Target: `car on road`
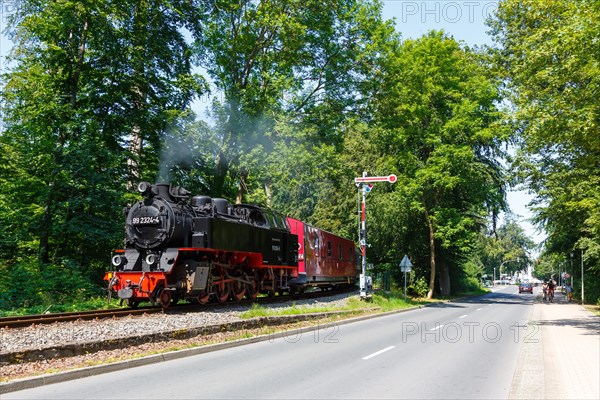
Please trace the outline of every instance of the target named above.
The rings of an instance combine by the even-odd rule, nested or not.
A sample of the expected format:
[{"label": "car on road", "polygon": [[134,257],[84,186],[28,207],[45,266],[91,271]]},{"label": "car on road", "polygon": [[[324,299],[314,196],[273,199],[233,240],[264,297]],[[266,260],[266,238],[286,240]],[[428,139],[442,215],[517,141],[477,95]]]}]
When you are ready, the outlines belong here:
[{"label": "car on road", "polygon": [[528,283],[521,283],[519,286],[519,293],[527,292],[532,293],[533,293],[533,288],[532,284]]}]

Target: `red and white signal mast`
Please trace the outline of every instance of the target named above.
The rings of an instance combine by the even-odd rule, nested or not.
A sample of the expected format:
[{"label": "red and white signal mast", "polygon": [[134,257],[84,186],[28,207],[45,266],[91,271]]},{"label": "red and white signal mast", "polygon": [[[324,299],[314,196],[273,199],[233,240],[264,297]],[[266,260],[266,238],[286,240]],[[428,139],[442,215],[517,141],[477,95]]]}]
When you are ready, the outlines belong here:
[{"label": "red and white signal mast", "polygon": [[367,176],[367,172],[363,172],[362,177],[355,178],[355,183],[360,192],[362,192],[361,220],[361,224],[359,232],[359,238],[362,254],[362,272],[360,276],[360,298],[367,298],[369,295],[369,289],[372,284],[372,278],[366,276],[366,249],[367,245],[366,240],[366,194],[371,191],[374,183],[379,182],[384,182],[395,183],[397,179],[396,175],[392,174],[388,176],[381,176],[371,177]]}]

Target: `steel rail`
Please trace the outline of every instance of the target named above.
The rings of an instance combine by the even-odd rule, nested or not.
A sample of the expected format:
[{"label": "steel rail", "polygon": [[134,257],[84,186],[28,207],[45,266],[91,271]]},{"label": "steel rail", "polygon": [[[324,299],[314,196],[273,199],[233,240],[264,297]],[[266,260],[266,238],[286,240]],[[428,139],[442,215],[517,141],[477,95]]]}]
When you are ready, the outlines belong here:
[{"label": "steel rail", "polygon": [[265,304],[318,298],[346,292],[356,289],[343,288],[345,289],[308,292],[303,294],[276,296],[272,297],[267,296],[254,299],[246,299],[239,301],[229,301],[225,303],[211,303],[202,305],[187,303],[163,309],[159,306],[151,306],[135,308],[108,309],[73,312],[55,313],[5,317],[0,318],[0,328],[14,328],[31,326],[41,324],[49,324],[57,322],[65,322],[81,320],[90,320],[129,316],[134,315],[141,315],[145,313],[156,313],[160,312],[169,313],[189,312],[198,311],[211,311],[232,306],[249,305],[254,303]]},{"label": "steel rail", "polygon": [[153,313],[163,311],[159,308],[153,307],[142,307],[144,308],[133,309],[129,308],[125,309],[115,309],[111,310],[107,309],[99,310],[73,312],[55,313],[6,317],[0,318],[0,328],[10,328],[23,327],[40,324],[48,324],[56,322],[64,322],[80,320],[90,320],[104,318],[120,317],[132,315],[137,315],[145,313]]}]

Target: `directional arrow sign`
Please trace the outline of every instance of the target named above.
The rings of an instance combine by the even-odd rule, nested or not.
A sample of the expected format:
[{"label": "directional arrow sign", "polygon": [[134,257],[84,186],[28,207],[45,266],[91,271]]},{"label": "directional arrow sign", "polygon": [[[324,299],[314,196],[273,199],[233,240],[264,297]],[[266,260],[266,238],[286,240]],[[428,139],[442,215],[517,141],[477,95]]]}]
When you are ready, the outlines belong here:
[{"label": "directional arrow sign", "polygon": [[393,183],[397,181],[397,176],[393,174],[392,174],[388,176],[372,177],[359,177],[355,178],[355,183],[362,183],[381,182],[386,182]]}]

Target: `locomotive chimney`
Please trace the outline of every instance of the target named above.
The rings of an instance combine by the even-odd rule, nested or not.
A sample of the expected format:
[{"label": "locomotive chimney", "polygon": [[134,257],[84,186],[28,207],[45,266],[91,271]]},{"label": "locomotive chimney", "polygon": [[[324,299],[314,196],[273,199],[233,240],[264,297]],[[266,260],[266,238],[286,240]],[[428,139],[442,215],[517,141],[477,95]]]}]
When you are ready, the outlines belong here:
[{"label": "locomotive chimney", "polygon": [[162,183],[158,183],[154,185],[154,188],[153,193],[163,198],[168,200],[172,200],[170,190],[170,184]]}]

